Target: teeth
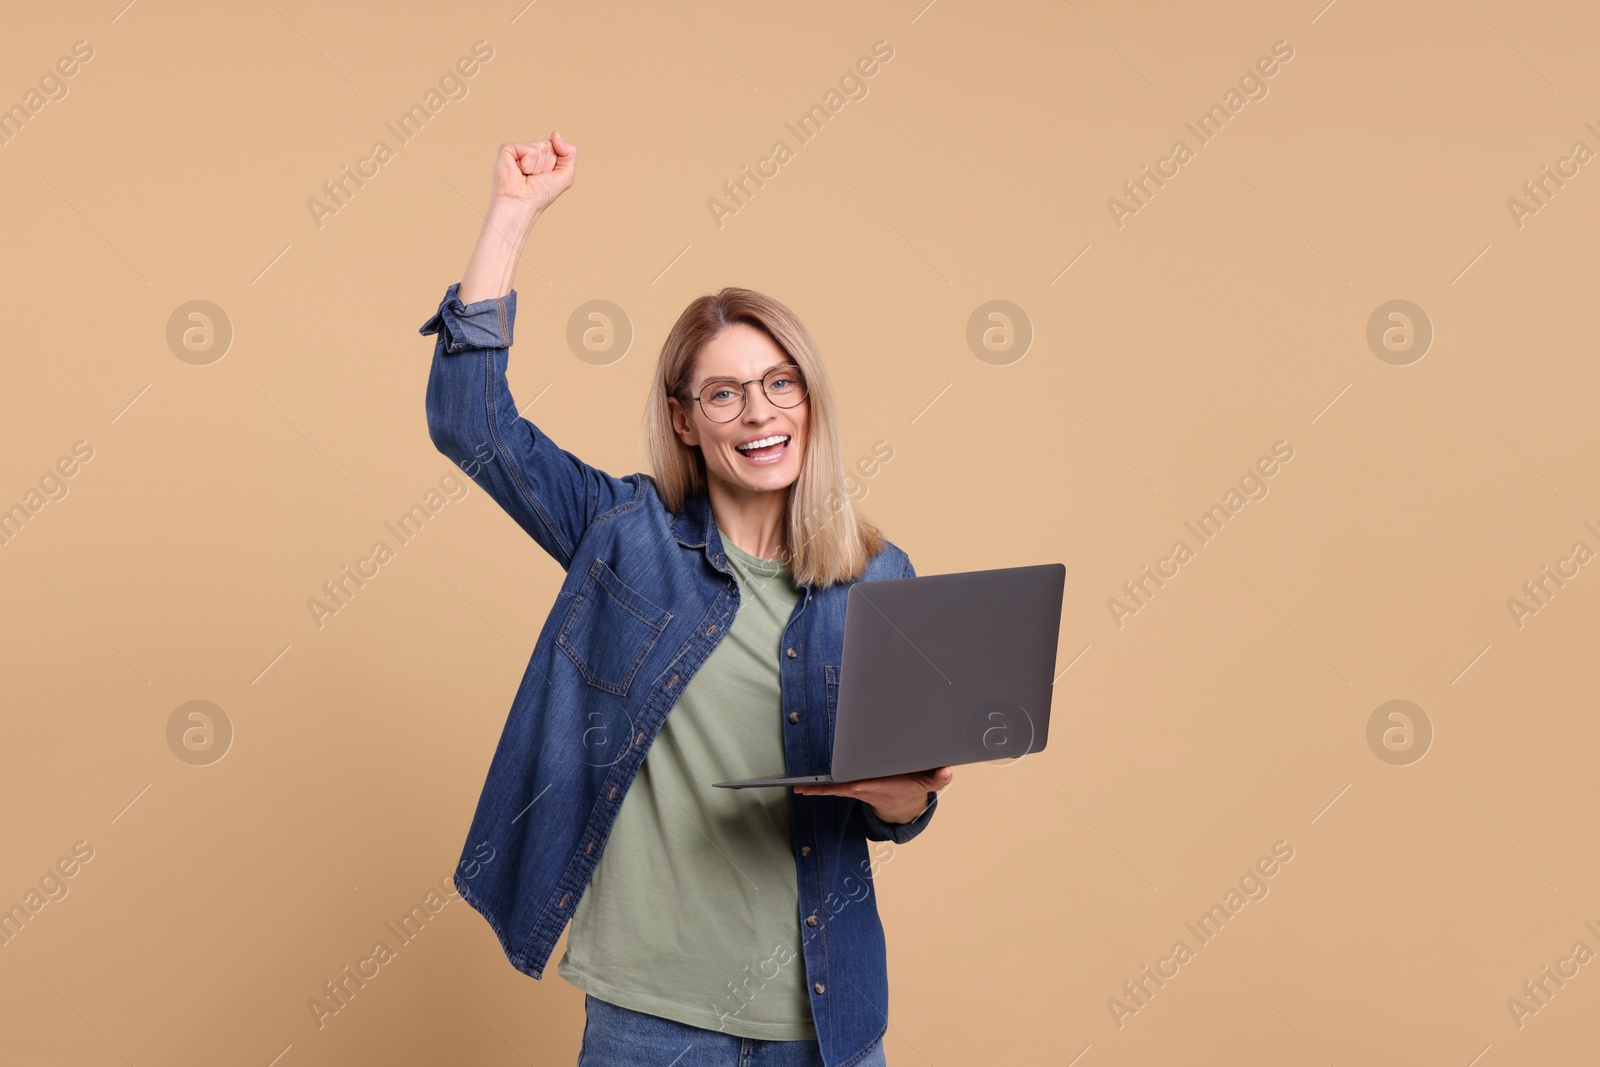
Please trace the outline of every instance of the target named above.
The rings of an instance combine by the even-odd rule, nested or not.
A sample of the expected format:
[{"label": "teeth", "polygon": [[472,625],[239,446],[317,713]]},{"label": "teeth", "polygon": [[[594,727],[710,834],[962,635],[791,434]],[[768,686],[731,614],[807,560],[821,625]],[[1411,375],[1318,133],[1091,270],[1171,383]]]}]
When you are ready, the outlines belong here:
[{"label": "teeth", "polygon": [[788,440],[787,435],[775,435],[770,437],[760,439],[735,447],[739,450],[747,450],[761,448]]}]

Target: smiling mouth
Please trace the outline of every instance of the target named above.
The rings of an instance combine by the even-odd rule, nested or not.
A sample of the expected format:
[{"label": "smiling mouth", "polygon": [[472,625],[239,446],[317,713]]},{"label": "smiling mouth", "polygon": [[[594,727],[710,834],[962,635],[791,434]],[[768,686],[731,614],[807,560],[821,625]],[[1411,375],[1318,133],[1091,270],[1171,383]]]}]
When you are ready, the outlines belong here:
[{"label": "smiling mouth", "polygon": [[760,466],[771,465],[781,462],[786,453],[790,443],[791,439],[788,435],[769,435],[783,438],[779,441],[759,448],[745,448],[736,446],[735,450],[751,464]]}]

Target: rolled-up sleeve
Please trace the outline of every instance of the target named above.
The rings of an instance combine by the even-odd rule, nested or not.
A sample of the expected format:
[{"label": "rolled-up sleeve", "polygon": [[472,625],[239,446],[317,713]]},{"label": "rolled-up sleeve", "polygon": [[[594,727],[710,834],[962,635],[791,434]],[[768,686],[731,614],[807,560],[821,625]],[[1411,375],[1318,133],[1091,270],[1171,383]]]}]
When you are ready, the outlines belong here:
[{"label": "rolled-up sleeve", "polygon": [[505,296],[488,298],[469,305],[463,304],[458,297],[459,282],[449,286],[437,310],[418,330],[421,335],[433,335],[443,331],[445,352],[454,354],[469,348],[510,348],[513,342],[512,335],[516,310],[517,293],[514,289]]}]

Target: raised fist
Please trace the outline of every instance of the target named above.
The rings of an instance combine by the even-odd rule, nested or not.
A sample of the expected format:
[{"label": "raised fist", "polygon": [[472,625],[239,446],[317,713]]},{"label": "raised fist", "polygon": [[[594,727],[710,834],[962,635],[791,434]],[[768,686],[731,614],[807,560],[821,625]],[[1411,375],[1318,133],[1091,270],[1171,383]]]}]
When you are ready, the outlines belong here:
[{"label": "raised fist", "polygon": [[525,206],[539,214],[574,183],[577,148],[553,131],[550,139],[531,143],[503,143],[500,147],[492,178],[491,199]]}]

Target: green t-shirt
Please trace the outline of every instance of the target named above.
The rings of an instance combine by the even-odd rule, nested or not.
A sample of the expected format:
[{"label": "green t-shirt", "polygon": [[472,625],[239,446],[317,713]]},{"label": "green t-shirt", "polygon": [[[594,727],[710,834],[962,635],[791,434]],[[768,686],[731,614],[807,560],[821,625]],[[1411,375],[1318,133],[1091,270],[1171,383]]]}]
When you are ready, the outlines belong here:
[{"label": "green t-shirt", "polygon": [[778,665],[782,635],[800,595],[783,561],[761,560],[723,539],[742,597],[733,623],[674,704],[626,794],[600,858],[574,913],[558,975],[601,1000],[694,1026],[765,1040],[808,1040],[816,1037],[805,979],[788,789],[717,789],[711,783],[783,773],[785,767]]}]

